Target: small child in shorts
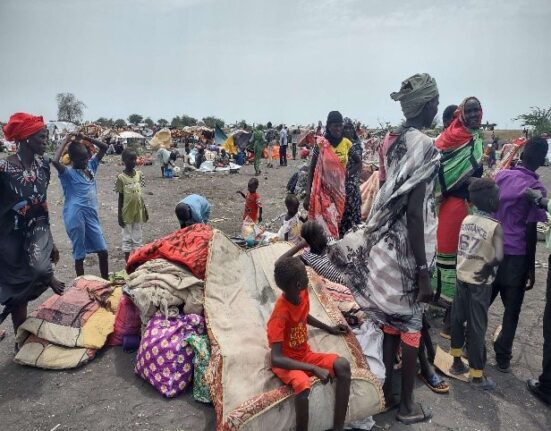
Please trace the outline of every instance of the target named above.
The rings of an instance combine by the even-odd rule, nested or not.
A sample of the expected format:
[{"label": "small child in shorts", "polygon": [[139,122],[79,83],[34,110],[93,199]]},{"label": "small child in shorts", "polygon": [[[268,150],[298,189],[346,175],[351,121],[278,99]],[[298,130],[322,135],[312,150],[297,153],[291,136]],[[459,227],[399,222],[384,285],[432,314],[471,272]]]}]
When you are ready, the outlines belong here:
[{"label": "small child in shorts", "polygon": [[309,412],[310,376],[316,376],[325,384],[329,379],[337,378],[333,430],[343,430],[350,392],[351,374],[349,361],[335,354],[312,352],[308,342],[307,324],[335,335],[344,335],[348,333],[348,326],[341,324],[334,326],[329,326],[309,315],[308,279],[305,266],[298,257],[282,257],[276,261],[274,273],[276,283],[283,293],[277,300],[267,326],[268,341],[271,348],[271,361],[272,371],[286,384],[290,385],[295,392],[296,430],[308,430]]},{"label": "small child in shorts", "polygon": [[[498,264],[503,260],[503,231],[498,221],[492,218],[490,214],[496,212],[499,207],[499,188],[492,179],[475,179],[469,186],[470,200],[476,208],[473,215],[468,215],[461,224],[457,258],[457,284],[451,312],[451,348],[450,352],[454,359],[450,372],[456,375],[470,371],[471,384],[474,388],[482,390],[493,390],[496,386],[495,382],[483,374],[486,361],[485,336],[488,322],[488,309],[490,305],[492,293],[492,284],[495,279]],[[464,364],[461,358],[465,341],[467,340],[469,367]],[[466,323],[466,336],[465,340],[465,324]]]},{"label": "small child in shorts", "polygon": [[125,167],[124,172],[118,175],[115,185],[115,192],[119,193],[118,200],[118,221],[119,225],[122,229],[122,250],[125,255],[125,261],[127,262],[131,252],[142,245],[142,224],[148,221],[148,215],[142,193],[142,188],[144,185],[144,180],[143,173],[135,169],[137,158],[137,153],[134,149],[127,148],[122,153],[121,157]]},{"label": "small child in shorts", "polygon": [[[59,147],[52,162],[58,172],[65,199],[64,205],[63,216],[65,227],[72,244],[76,276],[84,276],[84,260],[87,254],[94,253],[98,254],[100,272],[102,278],[108,279],[108,253],[106,244],[99,220],[97,200],[96,174],[100,163],[108,148],[106,143],[77,133],[74,141],[67,141]],[[62,155],[67,146],[71,165],[66,167],[60,161]],[[98,152],[92,157],[86,145],[83,141],[87,141],[98,148]]]},{"label": "small child in shorts", "polygon": [[260,196],[257,192],[259,182],[257,178],[251,178],[248,183],[248,191],[247,196],[240,191],[236,191],[245,199],[245,208],[243,218],[244,221],[248,217],[255,223],[262,223],[262,206]]}]

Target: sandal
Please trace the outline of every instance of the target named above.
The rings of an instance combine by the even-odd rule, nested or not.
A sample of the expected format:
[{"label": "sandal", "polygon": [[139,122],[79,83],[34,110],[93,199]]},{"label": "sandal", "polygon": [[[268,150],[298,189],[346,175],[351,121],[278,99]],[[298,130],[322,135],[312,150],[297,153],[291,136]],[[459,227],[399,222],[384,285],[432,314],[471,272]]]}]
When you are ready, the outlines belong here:
[{"label": "sandal", "polygon": [[399,413],[396,415],[396,419],[406,425],[409,425],[417,423],[424,422],[432,418],[432,411],[426,410],[421,404],[417,404],[421,412],[412,415],[406,416]]},{"label": "sandal", "polygon": [[6,334],[6,331],[4,330],[0,330],[0,341],[1,341],[5,338]]},{"label": "sandal", "polygon": [[[423,373],[419,373],[418,376],[426,385],[432,391],[440,394],[449,393],[449,386],[447,382],[443,379],[436,373],[431,374],[428,378],[423,375]],[[445,387],[438,387],[441,385],[445,385]]]}]

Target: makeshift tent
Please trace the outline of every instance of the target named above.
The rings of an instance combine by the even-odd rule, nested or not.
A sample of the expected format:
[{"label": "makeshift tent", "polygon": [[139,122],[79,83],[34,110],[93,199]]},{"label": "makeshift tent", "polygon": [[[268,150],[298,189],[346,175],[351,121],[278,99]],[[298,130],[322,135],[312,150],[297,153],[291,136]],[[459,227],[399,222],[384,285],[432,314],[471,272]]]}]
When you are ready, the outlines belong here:
[{"label": "makeshift tent", "polygon": [[222,146],[228,138],[227,136],[218,125],[216,127],[214,132],[215,142],[217,146]]}]

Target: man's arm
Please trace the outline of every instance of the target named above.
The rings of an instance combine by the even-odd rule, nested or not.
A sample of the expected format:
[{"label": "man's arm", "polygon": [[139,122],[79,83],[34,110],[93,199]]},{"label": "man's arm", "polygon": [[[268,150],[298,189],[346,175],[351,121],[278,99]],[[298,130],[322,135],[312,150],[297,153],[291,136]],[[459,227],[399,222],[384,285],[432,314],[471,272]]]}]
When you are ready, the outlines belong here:
[{"label": "man's arm", "polygon": [[526,264],[528,269],[527,275],[526,286],[526,290],[532,289],[535,283],[535,259],[537,243],[537,222],[531,222],[526,224],[526,236],[527,258]]},{"label": "man's arm", "polygon": [[425,195],[426,185],[424,182],[414,188],[409,197],[406,211],[408,238],[416,264],[418,271],[417,278],[417,282],[419,290],[417,298],[417,302],[430,302],[433,296],[426,259],[424,236],[424,228],[423,205]]}]

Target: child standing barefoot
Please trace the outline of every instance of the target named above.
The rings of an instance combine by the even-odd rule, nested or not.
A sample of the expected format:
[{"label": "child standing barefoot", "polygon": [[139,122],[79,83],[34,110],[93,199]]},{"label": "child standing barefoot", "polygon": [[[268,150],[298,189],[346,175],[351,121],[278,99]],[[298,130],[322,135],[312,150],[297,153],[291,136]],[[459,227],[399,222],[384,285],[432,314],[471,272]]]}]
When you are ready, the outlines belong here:
[{"label": "child standing barefoot", "polygon": [[245,199],[245,208],[243,218],[249,217],[254,223],[262,223],[262,205],[260,200],[260,196],[257,192],[259,182],[257,178],[251,178],[248,183],[248,191],[247,196],[240,191],[236,192],[239,194]]},{"label": "child standing barefoot", "polygon": [[148,221],[148,215],[142,193],[142,188],[144,184],[143,172],[135,170],[137,155],[136,151],[132,149],[125,149],[121,156],[123,162],[125,166],[124,172],[118,175],[115,186],[115,191],[119,194],[118,203],[118,221],[119,225],[122,229],[122,249],[125,255],[125,261],[127,262],[131,252],[142,245],[142,224]]},{"label": "child standing barefoot", "polygon": [[[100,271],[102,278],[108,279],[108,256],[107,247],[100,224],[97,208],[97,193],[95,176],[100,162],[108,148],[106,144],[98,140],[87,137],[79,133],[74,141],[68,141],[59,147],[52,162],[59,174],[60,181],[62,185],[65,199],[63,215],[65,227],[72,244],[76,275],[80,276],[84,275],[84,260],[87,253],[98,253]],[[98,148],[97,154],[91,157],[86,147],[82,142],[84,140],[89,141]],[[67,167],[60,163],[61,156],[67,145],[71,164]]]},{"label": "child standing barefoot", "polygon": [[272,370],[285,384],[289,384],[295,392],[296,430],[308,430],[309,410],[310,376],[316,376],[325,384],[329,379],[336,378],[335,409],[333,427],[335,431],[343,430],[350,392],[351,374],[349,361],[335,354],[312,352],[308,342],[307,324],[335,335],[345,335],[348,331],[348,326],[344,325],[328,326],[309,315],[308,279],[305,267],[298,257],[282,257],[276,262],[274,273],[276,283],[283,293],[277,300],[267,326],[268,341],[271,348],[271,362]]}]

